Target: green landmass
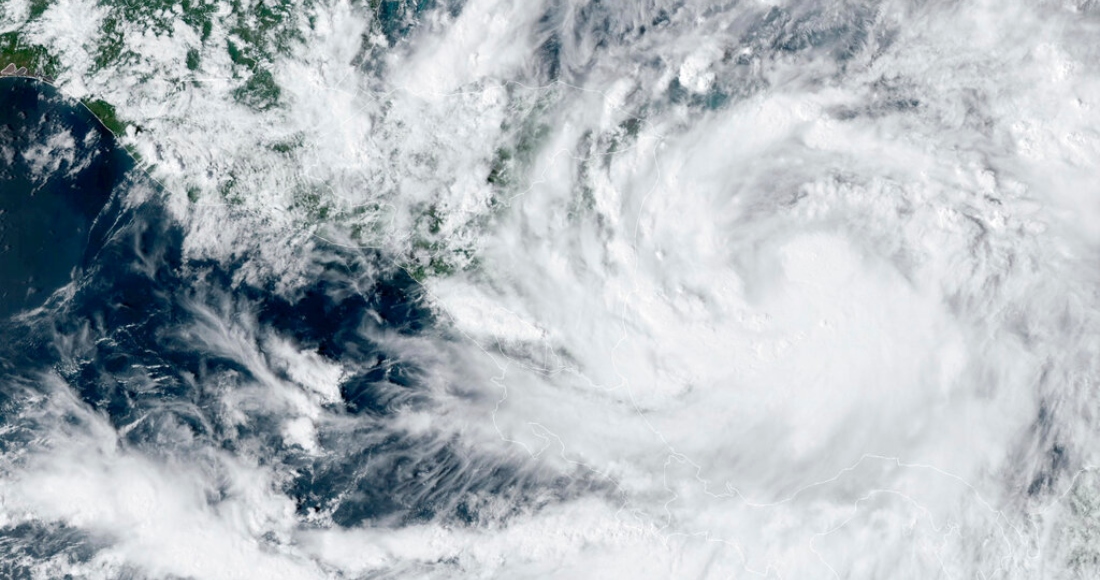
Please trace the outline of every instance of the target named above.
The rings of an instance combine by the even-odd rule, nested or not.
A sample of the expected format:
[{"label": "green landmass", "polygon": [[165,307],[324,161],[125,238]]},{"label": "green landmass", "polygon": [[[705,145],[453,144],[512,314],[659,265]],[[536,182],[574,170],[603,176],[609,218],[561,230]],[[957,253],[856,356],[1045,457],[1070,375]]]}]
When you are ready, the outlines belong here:
[{"label": "green landmass", "polygon": [[0,34],[0,70],[10,64],[14,64],[16,68],[26,68],[29,74],[39,73],[52,77],[56,76],[59,69],[59,63],[56,57],[50,54],[45,47],[35,45],[26,41],[18,31]]},{"label": "green landmass", "polygon": [[196,49],[190,49],[187,54],[186,59],[186,65],[189,70],[194,72],[198,70],[201,63],[201,57],[199,51]]},{"label": "green landmass", "polygon": [[[29,76],[46,76],[48,81],[57,76],[60,70],[60,63],[58,58],[50,53],[47,48],[27,41],[18,31],[0,34],[0,70],[12,63],[17,69],[26,68]],[[124,134],[128,124],[119,118],[113,105],[103,100],[97,99],[83,99],[81,103],[109,130],[118,137]],[[39,17],[48,7],[48,2],[33,2],[31,6],[31,19]],[[131,147],[125,147],[137,163],[141,163],[140,155]]]},{"label": "green landmass", "polygon": [[[113,134],[117,137],[124,135],[130,124],[118,118],[113,106],[106,101],[100,100],[85,99],[80,102],[100,121],[100,123],[105,127]],[[132,146],[124,143],[122,146],[138,165],[143,165],[144,161],[139,152]],[[135,127],[136,131],[140,131],[141,127]]]},{"label": "green landmass", "polygon": [[124,134],[127,124],[118,119],[114,107],[108,103],[102,100],[86,100],[81,101],[100,121],[105,127],[117,136]]},{"label": "green landmass", "polygon": [[[96,0],[102,12],[90,74],[108,74],[142,64],[143,56],[127,48],[126,37],[135,31],[173,37],[181,23],[192,30],[196,41],[184,47],[182,75],[201,75],[206,60],[219,51],[230,58],[235,85],[231,91],[235,102],[261,112],[280,107],[285,97],[274,73],[276,60],[291,56],[315,24],[312,0]],[[455,249],[444,221],[445,209],[431,204],[419,209],[417,235],[403,261],[417,280],[446,275],[468,267],[476,261],[470,248]],[[382,35],[387,41],[375,47],[366,42],[353,64],[363,66],[366,72],[375,69],[383,53],[398,44],[418,25],[422,13],[443,5],[456,16],[459,3],[432,0],[352,0],[353,6],[373,14],[366,37]],[[351,224],[353,238],[368,244],[384,232],[389,221],[379,217],[386,208],[371,206],[337,208],[322,187],[307,184],[299,186],[293,195],[293,206],[312,223],[335,221]],[[0,69],[11,63],[33,75],[55,79],[63,72],[62,62],[50,48],[31,42],[26,32],[42,21],[53,5],[51,0],[30,0],[25,22],[17,30],[0,34]],[[506,129],[513,134],[512,144],[497,151],[488,180],[496,189],[510,189],[545,138],[547,127],[535,123],[533,114],[526,122]],[[114,136],[139,133],[142,128],[119,114],[118,103],[95,93],[80,101]],[[240,187],[232,169],[224,174],[214,194],[233,206],[244,202],[245,189]],[[303,145],[299,135],[266,145],[273,152],[287,156]],[[191,202],[198,202],[205,193],[192,184],[185,193]],[[144,164],[134,146],[122,144],[139,165]],[[0,0],[0,12],[6,8],[6,0]]]},{"label": "green landmass", "polygon": [[30,4],[29,19],[33,20],[39,17],[48,9],[50,2],[49,0],[31,0]]}]

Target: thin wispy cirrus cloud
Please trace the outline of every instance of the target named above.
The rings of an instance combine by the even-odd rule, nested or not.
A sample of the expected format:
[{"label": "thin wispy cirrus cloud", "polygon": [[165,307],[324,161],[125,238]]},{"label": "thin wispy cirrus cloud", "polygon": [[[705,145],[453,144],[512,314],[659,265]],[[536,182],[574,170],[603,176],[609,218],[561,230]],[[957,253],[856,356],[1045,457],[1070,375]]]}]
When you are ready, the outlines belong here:
[{"label": "thin wispy cirrus cloud", "polygon": [[[4,522],[44,521],[82,531],[97,548],[84,561],[65,554],[33,564],[40,575],[227,578],[260,577],[802,578],[1085,577],[1096,567],[1093,388],[1096,365],[1096,153],[1100,150],[1094,7],[1089,3],[610,3],[477,1],[425,10],[403,35],[386,35],[370,6],[344,2],[303,3],[294,48],[269,63],[282,96],[272,108],[247,107],[235,97],[234,31],[215,26],[205,41],[184,27],[165,35],[121,23],[129,65],[93,71],[90,58],[105,12],[77,2],[52,4],[28,34],[58,51],[68,68],[56,81],[68,96],[105,98],[140,131],[120,136],[144,161],[181,233],[183,270],[195,289],[176,296],[180,317],[156,333],[159,349],[204,353],[215,370],[187,375],[196,396],[166,415],[160,406],[129,428],[156,432],[140,444],[53,373],[35,421],[48,441],[4,460]],[[322,294],[333,332],[264,318],[273,303],[303,307]],[[395,313],[380,282],[393,272],[409,272],[423,325]],[[193,430],[163,417],[195,415],[209,424]],[[94,340],[69,352],[72,362],[98,347]],[[197,71],[186,64],[192,49],[202,57]]]}]

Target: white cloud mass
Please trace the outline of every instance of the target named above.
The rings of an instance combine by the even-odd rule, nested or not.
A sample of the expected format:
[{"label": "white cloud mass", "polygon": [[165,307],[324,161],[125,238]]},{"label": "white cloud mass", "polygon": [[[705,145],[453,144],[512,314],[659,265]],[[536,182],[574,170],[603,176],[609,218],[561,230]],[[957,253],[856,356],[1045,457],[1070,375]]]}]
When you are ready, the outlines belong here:
[{"label": "white cloud mass", "polygon": [[[1096,384],[1100,361],[1100,180],[1100,9],[1092,2],[663,2],[471,0],[424,9],[404,34],[387,36],[379,4],[328,0],[295,4],[297,39],[266,62],[281,91],[277,106],[251,107],[234,95],[243,75],[225,48],[241,34],[218,24],[204,41],[188,26],[157,32],[122,21],[126,66],[94,67],[104,7],[75,1],[54,3],[24,31],[58,53],[65,67],[56,84],[70,96],[107,99],[131,128],[120,141],[140,155],[184,231],[184,269],[201,281],[207,263],[232,264],[229,284],[180,299],[191,321],[157,337],[232,363],[235,370],[190,376],[204,396],[186,401],[217,427],[189,427],[152,412],[127,428],[80,400],[57,372],[36,376],[47,395],[26,407],[42,434],[23,451],[3,450],[0,523],[41,522],[80,530],[97,549],[91,557],[24,558],[35,577],[375,578],[1088,578],[1099,573]],[[378,353],[327,355],[311,340],[274,327],[243,289],[263,288],[293,305],[321,278],[330,296],[365,296],[364,313],[345,334],[378,345]],[[333,247],[408,270],[436,322],[417,332],[395,327],[383,301],[369,301],[384,265],[346,266]],[[425,517],[350,516],[340,502],[387,492],[406,464],[394,502]],[[342,483],[330,505],[304,509],[293,482],[319,465]],[[44,171],[73,167],[73,136],[59,134],[24,155]],[[371,373],[376,412],[341,408],[359,373]],[[62,355],[74,366],[102,345],[75,337]],[[161,429],[157,446],[128,443],[130,428]],[[185,63],[189,49],[202,56],[195,71]]]}]

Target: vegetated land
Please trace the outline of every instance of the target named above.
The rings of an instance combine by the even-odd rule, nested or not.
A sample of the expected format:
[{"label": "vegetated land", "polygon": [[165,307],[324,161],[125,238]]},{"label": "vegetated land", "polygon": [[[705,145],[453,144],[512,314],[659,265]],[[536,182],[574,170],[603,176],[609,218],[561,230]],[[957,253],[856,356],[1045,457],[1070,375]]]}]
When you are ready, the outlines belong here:
[{"label": "vegetated land", "polygon": [[16,70],[26,69],[25,74],[51,79],[56,76],[59,68],[59,61],[43,47],[27,43],[19,32],[9,32],[0,35],[0,71],[12,64]]},{"label": "vegetated land", "polygon": [[[149,56],[128,39],[137,34],[177,39],[179,69],[170,74],[174,82],[188,83],[191,77],[203,77],[213,62],[224,68],[227,55],[230,70],[217,69],[217,75],[229,77],[231,99],[242,106],[260,113],[284,107],[286,97],[274,73],[279,59],[291,57],[317,24],[312,8],[317,0],[97,0],[96,33],[89,37],[90,61],[82,63],[87,67],[75,69],[59,46],[54,46],[39,33],[50,28],[58,13],[70,8],[45,0],[33,0],[17,9],[13,0],[0,0],[0,61],[0,70],[65,86],[82,76],[113,78],[147,68]],[[424,13],[441,7],[456,15],[458,3],[451,0],[352,0],[353,6],[372,15],[361,49],[351,63],[369,74],[384,69],[382,56],[415,29]],[[427,203],[417,221],[417,235],[404,259],[407,270],[419,279],[447,274],[475,263],[472,248],[448,240],[451,235],[440,208]],[[85,82],[81,102],[109,130],[120,138],[121,144],[140,165],[144,165],[133,137],[143,132],[140,119],[128,118],[129,109],[116,100],[117,93],[105,94],[101,83]],[[355,238],[375,227],[369,207],[335,208],[327,198],[312,190],[294,195],[304,217],[315,222],[352,222],[351,231]],[[516,128],[517,145],[500,151],[487,182],[501,191],[515,186],[523,165],[542,133],[526,125]],[[212,194],[232,205],[236,195],[232,177]],[[275,151],[290,155],[297,144],[290,142],[276,144]],[[198,201],[203,192],[191,184],[186,188],[188,200]],[[143,82],[142,72],[134,72],[138,83]],[[187,35],[179,36],[181,27],[190,29]]]}]

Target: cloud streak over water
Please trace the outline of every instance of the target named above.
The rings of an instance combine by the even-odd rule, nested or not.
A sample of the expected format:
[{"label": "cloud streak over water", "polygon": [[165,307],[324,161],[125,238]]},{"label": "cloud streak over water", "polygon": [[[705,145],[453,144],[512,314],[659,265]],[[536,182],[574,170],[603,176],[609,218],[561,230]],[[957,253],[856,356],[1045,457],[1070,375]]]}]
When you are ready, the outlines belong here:
[{"label": "cloud streak over water", "polygon": [[[86,57],[99,28],[72,25],[76,4],[56,3],[25,29],[42,42],[54,39],[68,66],[57,82],[66,95],[109,99],[132,128],[119,139],[146,162],[117,185],[85,263],[42,309],[8,321],[0,473],[0,555],[15,575],[155,578],[609,578],[1075,578],[1095,573],[1097,305],[1095,268],[1100,85],[1095,56],[1096,10],[1092,3],[792,2],[474,2],[411,10],[326,1],[293,6],[291,49],[264,60],[281,91],[270,107],[240,97],[240,65],[227,50],[240,33],[215,27],[201,42],[186,25],[159,36],[122,23],[132,66],[94,71]],[[31,161],[39,173],[81,165],[84,152],[72,138],[54,160],[44,139]]]}]

